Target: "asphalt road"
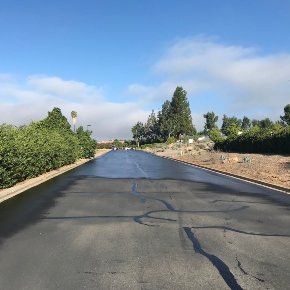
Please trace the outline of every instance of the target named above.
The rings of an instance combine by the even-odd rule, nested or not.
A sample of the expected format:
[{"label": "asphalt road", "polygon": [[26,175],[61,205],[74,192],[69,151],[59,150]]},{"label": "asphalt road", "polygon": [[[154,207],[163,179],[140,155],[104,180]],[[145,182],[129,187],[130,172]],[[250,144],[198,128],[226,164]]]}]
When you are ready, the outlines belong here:
[{"label": "asphalt road", "polygon": [[12,199],[0,204],[0,289],[27,289],[31,290],[52,289],[290,289],[290,196],[279,192],[220,175],[141,152],[133,151],[112,151],[102,157],[55,178]]}]

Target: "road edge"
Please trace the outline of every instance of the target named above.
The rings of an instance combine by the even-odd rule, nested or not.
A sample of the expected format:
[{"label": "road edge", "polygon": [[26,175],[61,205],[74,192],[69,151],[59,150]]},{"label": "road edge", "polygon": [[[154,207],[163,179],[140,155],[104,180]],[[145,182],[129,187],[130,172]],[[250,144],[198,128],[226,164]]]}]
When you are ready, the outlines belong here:
[{"label": "road edge", "polygon": [[111,150],[106,150],[99,149],[95,155],[94,158],[90,159],[81,159],[76,161],[75,163],[67,165],[51,171],[30,179],[20,182],[13,186],[9,188],[3,189],[0,190],[0,203],[1,203],[32,188],[49,180],[64,173],[69,171],[82,165],[90,161],[98,158],[106,154]]},{"label": "road edge", "polygon": [[272,189],[288,194],[290,194],[290,189],[285,187],[269,183],[243,176],[235,174],[229,173],[228,172],[219,170],[189,162],[181,160],[166,156],[161,156],[151,152],[145,151],[144,152],[163,158],[179,162],[188,165],[202,169],[208,171],[220,174],[226,176],[245,181],[254,184],[262,186],[267,188]]}]

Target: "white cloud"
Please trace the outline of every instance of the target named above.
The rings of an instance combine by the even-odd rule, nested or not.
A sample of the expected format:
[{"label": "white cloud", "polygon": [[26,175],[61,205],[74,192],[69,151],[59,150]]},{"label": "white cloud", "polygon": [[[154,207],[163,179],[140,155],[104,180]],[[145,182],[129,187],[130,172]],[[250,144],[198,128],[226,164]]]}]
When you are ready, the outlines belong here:
[{"label": "white cloud", "polygon": [[170,96],[176,87],[176,83],[165,82],[155,86],[148,86],[137,84],[130,84],[128,87],[128,93],[139,98],[139,100],[145,103],[156,101],[165,100],[168,96],[169,94]]},{"label": "white cloud", "polygon": [[252,48],[245,48],[237,46],[224,46],[206,39],[198,38],[193,39],[183,39],[178,41],[167,50],[162,58],[154,64],[153,69],[156,73],[160,73],[172,76],[188,75],[190,73],[197,73],[198,75],[212,70],[217,68],[220,69],[221,64],[233,63],[236,60],[249,58],[256,50]]},{"label": "white cloud", "polygon": [[195,94],[198,92],[205,90],[209,85],[205,82],[197,80],[184,80],[182,81],[166,81],[154,86],[147,86],[139,84],[131,84],[128,86],[127,93],[136,97],[143,103],[148,103],[158,101],[164,102],[165,100],[170,99],[177,86],[183,86],[188,93]]},{"label": "white cloud", "polygon": [[12,74],[4,73],[0,73],[0,82],[4,81],[4,82],[13,80],[14,78]]},{"label": "white cloud", "polygon": [[138,103],[116,103],[106,101],[103,94],[103,90],[86,84],[81,82],[63,80],[59,77],[29,76],[23,83],[14,79],[2,80],[0,88],[0,98],[1,102],[0,113],[0,123],[6,123],[18,125],[30,123],[32,121],[42,119],[47,116],[47,112],[52,110],[55,107],[59,107],[70,122],[70,112],[73,110],[77,111],[79,117],[77,125],[82,125],[86,128],[87,125],[91,125],[90,129],[93,130],[94,137],[98,140],[113,138],[131,138],[131,126],[139,119],[143,121],[147,118],[148,112],[143,110]]},{"label": "white cloud", "polygon": [[[270,117],[277,120],[282,112],[285,105],[290,102],[290,58],[290,53],[263,55],[257,48],[222,44],[215,40],[201,37],[179,40],[170,47],[158,61],[152,66],[152,70],[156,77],[160,79],[160,83],[156,86],[144,86],[135,83],[134,88],[139,88],[139,96],[145,99],[152,95],[156,99],[162,97],[160,90],[166,84],[170,83],[172,85],[168,89],[166,98],[169,98],[173,92],[173,88],[180,84],[188,92],[188,96],[191,103],[198,102],[203,103],[203,108],[199,107],[200,113],[205,113],[215,105],[218,114],[243,115],[247,115],[252,118],[257,118]],[[210,103],[201,98],[218,98],[218,99],[214,105]],[[192,108],[193,114],[197,113]]]},{"label": "white cloud", "polygon": [[203,130],[204,126],[204,120],[205,120],[203,116],[203,114],[193,113],[191,114],[193,123],[195,126],[197,130],[198,131],[199,131]]},{"label": "white cloud", "polygon": [[145,121],[148,116],[149,112],[142,110],[137,104],[131,103],[117,103],[103,102],[96,105],[83,104],[77,107],[77,109],[72,105],[66,107],[63,111],[68,115],[69,115],[71,111],[75,109],[78,113],[78,123],[82,124],[85,128],[87,124],[92,125],[91,129],[94,131],[97,140],[103,139],[122,138],[132,138],[131,128],[138,120]]},{"label": "white cloud", "polygon": [[213,39],[199,37],[190,39],[179,39],[165,51],[163,56],[152,65],[152,75],[155,79],[154,84],[134,83],[128,85],[126,93],[135,97],[134,101],[121,103],[106,100],[106,91],[101,87],[92,86],[75,80],[65,80],[57,76],[31,75],[24,79],[5,73],[0,73],[0,123],[6,122],[18,125],[28,123],[34,120],[43,119],[53,107],[60,107],[69,120],[72,109],[78,112],[78,125],[91,125],[96,139],[131,137],[130,129],[138,120],[145,121],[150,111],[143,110],[144,106],[157,109],[165,100],[171,98],[176,86],[182,86],[188,93],[188,97],[191,104],[193,121],[198,129],[202,129],[204,121],[203,114],[213,109],[221,118],[223,114],[241,116],[246,115],[252,118],[259,118],[270,117],[276,121],[283,112],[284,106],[290,102],[290,53],[264,55],[257,48],[223,44]]},{"label": "white cloud", "polygon": [[85,83],[71,80],[64,80],[58,77],[52,77],[33,75],[34,76],[29,76],[26,83],[38,91],[42,93],[49,94],[54,96],[76,101],[81,102],[84,100],[99,100],[102,98],[103,90],[86,84]]}]

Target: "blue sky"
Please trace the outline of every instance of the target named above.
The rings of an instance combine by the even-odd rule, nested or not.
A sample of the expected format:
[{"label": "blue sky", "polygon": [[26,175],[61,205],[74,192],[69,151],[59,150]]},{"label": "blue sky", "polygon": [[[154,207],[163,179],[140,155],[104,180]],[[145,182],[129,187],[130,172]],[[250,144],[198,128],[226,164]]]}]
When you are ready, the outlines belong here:
[{"label": "blue sky", "polygon": [[48,1],[30,0],[1,0],[0,8],[0,123],[24,124],[44,117],[55,106],[60,107],[69,120],[71,110],[78,111],[78,125],[90,125],[97,140],[113,138],[131,138],[130,127],[139,120],[144,121],[152,109],[158,110],[166,99],[170,99],[176,86],[182,86],[188,93],[194,123],[200,131],[203,127],[203,114],[212,110],[221,117],[224,113],[230,116],[257,118],[270,117],[274,120],[278,120],[286,104],[290,102],[290,1],[286,0],[133,0],[84,0],[52,0]]}]

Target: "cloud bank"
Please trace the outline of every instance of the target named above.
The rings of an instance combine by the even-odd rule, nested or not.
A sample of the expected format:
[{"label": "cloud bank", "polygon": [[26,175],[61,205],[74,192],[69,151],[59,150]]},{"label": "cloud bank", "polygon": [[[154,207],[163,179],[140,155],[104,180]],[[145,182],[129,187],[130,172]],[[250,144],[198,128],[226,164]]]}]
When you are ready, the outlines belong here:
[{"label": "cloud bank", "polygon": [[172,44],[152,67],[153,74],[161,80],[157,86],[147,86],[136,84],[129,86],[129,91],[145,98],[160,100],[166,93],[169,98],[172,94],[174,85],[181,85],[188,93],[189,100],[192,106],[193,119],[197,122],[197,127],[202,128],[202,114],[212,109],[219,114],[224,114],[241,116],[246,115],[252,118],[259,118],[270,117],[277,121],[285,105],[290,102],[290,53],[282,53],[267,55],[263,55],[261,51],[253,47],[245,47],[222,44],[210,38],[198,37],[189,39],[181,39]]},{"label": "cloud bank", "polygon": [[[251,118],[261,119],[267,117],[278,120],[283,111],[284,106],[290,102],[290,53],[266,54],[254,47],[247,47],[224,44],[215,39],[203,37],[197,37],[178,40],[171,44],[155,62],[150,66],[150,79],[155,80],[150,83],[138,83],[124,84],[124,97],[132,101],[108,101],[106,91],[102,87],[98,87],[74,80],[65,80],[58,76],[30,75],[24,79],[16,77],[12,74],[0,73],[0,123],[8,123],[17,125],[26,124],[34,120],[43,119],[53,107],[60,107],[64,115],[70,120],[70,112],[74,110],[78,113],[78,125],[92,125],[93,135],[97,140],[116,138],[131,138],[130,128],[139,120],[144,122],[151,111],[143,108],[158,109],[166,99],[170,99],[177,85],[181,85],[187,91],[192,113],[193,121],[198,130],[202,130],[204,123],[203,114],[209,111],[213,111],[221,117],[224,113],[231,116],[243,117],[245,115]],[[135,72],[131,72],[133,81]],[[115,93],[120,96],[120,91]]]},{"label": "cloud bank", "polygon": [[0,98],[1,102],[0,113],[0,123],[5,123],[17,125],[27,124],[33,121],[42,119],[47,116],[47,112],[52,110],[53,107],[59,107],[71,123],[70,112],[74,110],[78,112],[78,120],[77,125],[86,127],[87,125],[91,125],[90,129],[93,130],[93,136],[98,140],[105,140],[113,138],[131,138],[130,128],[138,119],[145,120],[148,113],[141,108],[137,103],[129,102],[119,103],[109,102],[104,99],[102,88],[97,88],[81,82],[64,80],[58,77],[38,76],[32,75],[24,80],[20,80],[4,74],[0,78]]}]

